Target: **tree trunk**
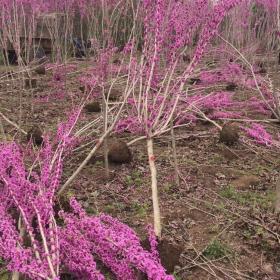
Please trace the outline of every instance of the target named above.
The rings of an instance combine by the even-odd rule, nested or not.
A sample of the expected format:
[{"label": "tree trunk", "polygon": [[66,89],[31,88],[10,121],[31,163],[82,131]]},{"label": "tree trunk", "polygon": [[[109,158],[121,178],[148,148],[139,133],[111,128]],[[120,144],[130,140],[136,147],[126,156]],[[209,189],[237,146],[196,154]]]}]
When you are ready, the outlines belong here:
[{"label": "tree trunk", "polygon": [[[104,139],[103,153],[104,157],[104,162],[105,174],[107,180],[109,177],[109,171],[108,154],[108,139],[106,136]],[[104,129],[104,133],[106,133],[107,129],[107,118],[108,108],[107,104],[105,100],[103,100],[103,119]]]},{"label": "tree trunk", "polygon": [[280,212],[280,178],[279,178],[276,183],[276,192],[275,207],[275,213],[279,214]]},{"label": "tree trunk", "polygon": [[161,237],[161,229],[160,212],[158,195],[157,182],[157,173],[153,148],[153,139],[149,137],[147,139],[147,148],[149,161],[149,165],[151,174],[152,197],[153,204],[154,224],[154,228],[156,236],[159,238]]},{"label": "tree trunk", "polygon": [[175,179],[176,186],[178,187],[180,183],[179,172],[178,161],[176,147],[176,143],[174,131],[174,127],[173,120],[171,122],[171,134],[172,150],[174,163]]}]

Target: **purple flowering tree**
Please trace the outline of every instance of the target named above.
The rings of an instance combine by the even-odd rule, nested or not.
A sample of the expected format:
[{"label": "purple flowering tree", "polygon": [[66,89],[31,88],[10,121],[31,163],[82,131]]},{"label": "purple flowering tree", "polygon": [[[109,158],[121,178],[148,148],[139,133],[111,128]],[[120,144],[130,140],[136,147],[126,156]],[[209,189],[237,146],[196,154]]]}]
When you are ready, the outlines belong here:
[{"label": "purple flowering tree", "polygon": [[[148,252],[141,247],[140,240],[132,229],[109,216],[105,215],[89,217],[74,198],[70,202],[72,213],[63,212],[55,213],[54,206],[57,191],[60,186],[64,157],[70,155],[76,141],[73,137],[73,130],[78,118],[80,110],[67,121],[59,126],[55,143],[51,144],[46,135],[44,139],[44,145],[35,157],[37,162],[41,165],[40,171],[27,170],[25,163],[29,155],[15,143],[0,143],[0,154],[1,158],[0,171],[1,204],[0,209],[0,257],[5,260],[9,271],[25,275],[32,279],[47,279],[58,280],[62,272],[66,270],[81,279],[94,280],[106,279],[97,268],[95,258],[99,260],[114,273],[117,279],[136,280],[138,270],[144,272],[149,279],[156,279],[173,280],[173,276],[168,276],[153,252]],[[58,214],[60,218],[58,222]]]}]

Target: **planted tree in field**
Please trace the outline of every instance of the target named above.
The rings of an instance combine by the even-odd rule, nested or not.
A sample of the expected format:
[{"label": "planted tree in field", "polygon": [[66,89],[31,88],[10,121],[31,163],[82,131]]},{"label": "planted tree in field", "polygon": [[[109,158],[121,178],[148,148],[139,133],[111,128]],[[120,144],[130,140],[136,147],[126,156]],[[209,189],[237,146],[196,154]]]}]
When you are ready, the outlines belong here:
[{"label": "planted tree in field", "polygon": [[[242,1],[236,1],[220,2],[214,6],[206,1],[196,1],[191,3],[183,4],[166,1],[156,1],[156,2],[144,1],[144,23],[145,28],[144,37],[143,53],[139,62],[135,67],[135,76],[132,80],[137,86],[137,90],[130,102],[131,107],[134,117],[130,117],[126,119],[122,119],[118,125],[123,129],[130,129],[142,133],[146,136],[147,142],[147,150],[151,175],[152,192],[154,213],[154,223],[156,235],[161,237],[161,229],[157,182],[157,176],[153,146],[153,140],[154,136],[164,133],[169,127],[172,120],[180,117],[182,110],[191,112],[194,107],[188,92],[186,84],[202,57],[211,39],[216,33],[219,25],[230,9],[237,5]],[[197,45],[194,50],[189,64],[182,65],[183,56],[190,46],[192,42],[194,34],[201,28]],[[190,7],[199,12],[191,14],[188,31],[182,28],[185,18],[181,11]],[[203,12],[209,17],[201,21],[198,14]],[[189,103],[188,107],[182,105],[182,99]],[[177,72],[179,65],[182,69],[181,74]],[[156,13],[152,13],[153,9]]]}]

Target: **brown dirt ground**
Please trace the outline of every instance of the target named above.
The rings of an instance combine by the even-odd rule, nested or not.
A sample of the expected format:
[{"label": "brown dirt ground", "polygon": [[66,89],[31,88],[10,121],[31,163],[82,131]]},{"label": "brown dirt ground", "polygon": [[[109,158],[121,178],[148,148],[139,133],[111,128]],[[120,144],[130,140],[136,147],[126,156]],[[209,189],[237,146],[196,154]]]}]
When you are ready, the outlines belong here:
[{"label": "brown dirt ground", "polygon": [[[273,214],[273,203],[275,195],[275,183],[279,173],[280,160],[279,151],[257,146],[251,146],[240,142],[232,147],[227,147],[219,142],[218,130],[211,125],[200,125],[176,130],[177,150],[181,179],[181,186],[175,186],[170,136],[165,135],[155,140],[155,153],[158,172],[159,190],[164,239],[181,247],[182,251],[180,262],[175,268],[177,279],[187,280],[226,279],[280,279],[280,237],[279,217]],[[132,146],[133,162],[126,165],[110,166],[111,179],[105,180],[102,160],[85,167],[71,186],[71,192],[80,200],[89,213],[93,214],[103,212],[111,214],[135,229],[144,240],[146,235],[145,226],[152,221],[152,205],[149,172],[146,151],[145,140]],[[34,90],[21,90],[21,81],[8,78],[4,82],[0,80],[0,108],[4,114],[27,130],[35,124],[40,124],[46,131],[54,131],[56,126],[65,116],[64,112],[79,102],[79,83],[73,74],[67,86],[72,93],[60,99],[50,98],[48,102],[36,102],[31,105],[31,101],[39,96],[44,97],[51,94],[49,83],[52,74],[48,71],[46,76],[38,76],[38,88]],[[75,152],[65,165],[64,180],[68,177],[84,158],[91,147]],[[25,138],[20,136],[13,127],[4,122],[4,127],[8,137],[26,143]],[[100,113],[83,113],[81,124],[98,117]],[[128,142],[133,136],[127,133],[116,136]],[[270,125],[270,131],[278,132],[280,125]],[[20,106],[22,111],[21,121],[19,117]],[[6,72],[4,67],[0,72]],[[78,65],[81,69],[85,65]]]}]

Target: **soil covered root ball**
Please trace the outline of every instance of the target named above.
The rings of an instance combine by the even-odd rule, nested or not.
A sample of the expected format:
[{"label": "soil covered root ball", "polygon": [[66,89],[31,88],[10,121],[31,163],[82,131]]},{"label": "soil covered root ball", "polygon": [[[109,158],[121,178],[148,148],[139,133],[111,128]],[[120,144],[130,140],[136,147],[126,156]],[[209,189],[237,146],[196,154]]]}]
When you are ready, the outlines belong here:
[{"label": "soil covered root ball", "polygon": [[276,116],[272,111],[271,115],[271,119],[276,120],[278,120],[280,123],[280,117],[276,111],[275,114],[276,112]]},{"label": "soil covered root ball", "polygon": [[82,84],[79,88],[80,91],[84,93],[86,89],[87,88],[83,85]]},{"label": "soil covered root ball", "polygon": [[41,127],[35,126],[33,127],[32,127],[30,131],[27,134],[27,139],[28,141],[32,140],[32,141],[35,145],[40,146],[43,142],[43,136],[42,138],[43,133],[41,129],[39,128]]},{"label": "soil covered root ball", "polygon": [[109,161],[112,163],[120,164],[129,163],[132,161],[132,154],[129,148],[125,142],[118,140],[114,140],[110,146],[109,148],[108,157]]},{"label": "soil covered root ball", "polygon": [[227,85],[226,88],[227,91],[234,91],[237,87],[237,85],[233,83],[231,83]]},{"label": "soil covered root ball", "polygon": [[113,64],[117,65],[121,65],[121,60],[117,58],[113,60]]},{"label": "soil covered root ball", "polygon": [[46,73],[46,69],[44,65],[40,65],[36,67],[34,71],[35,71],[36,74],[41,75],[45,75]]},{"label": "soil covered root ball", "polygon": [[[183,251],[183,247],[182,244],[178,244],[172,243],[166,239],[162,239],[158,241],[158,244],[157,249],[159,254],[160,260],[162,264],[166,270],[168,274],[172,274],[174,271],[176,266],[180,265],[180,257]],[[151,250],[150,243],[148,239],[146,238],[146,239],[141,241],[141,246],[142,244],[143,248],[149,251]],[[144,275],[140,275],[143,276],[139,278],[142,280],[147,279]]]},{"label": "soil covered root ball", "polygon": [[193,85],[200,84],[201,83],[201,79],[199,78],[190,78],[189,81],[190,84]]},{"label": "soil covered root ball", "polygon": [[265,66],[263,62],[258,62],[257,65],[259,69],[255,72],[258,74],[266,74],[267,73],[267,69],[266,71]]},{"label": "soil covered root ball", "polygon": [[110,90],[109,88],[107,89],[105,89],[105,98],[109,100],[110,101],[114,102],[118,100],[120,98],[121,94],[118,90],[113,88],[113,89]]},{"label": "soil covered root ball", "polygon": [[72,209],[70,205],[70,200],[76,195],[71,191],[68,191],[64,192],[59,196],[55,202],[55,206],[54,209],[56,213],[57,215],[59,211],[62,210],[66,212],[71,212]]},{"label": "soil covered root ball", "polygon": [[32,89],[37,87],[37,79],[33,78],[28,78],[26,79],[25,80],[25,89]]},{"label": "soil covered root ball", "polygon": [[184,54],[182,57],[183,61],[187,63],[190,63],[191,60],[189,55],[188,54]]},{"label": "soil covered root ball", "polygon": [[239,138],[238,128],[232,124],[225,124],[220,132],[220,142],[221,142],[229,146],[234,144],[238,142]]},{"label": "soil covered root ball", "polygon": [[95,101],[97,102],[92,102],[85,105],[85,107],[84,107],[86,111],[90,113],[95,112],[99,112],[101,111],[101,107],[99,102]]}]

